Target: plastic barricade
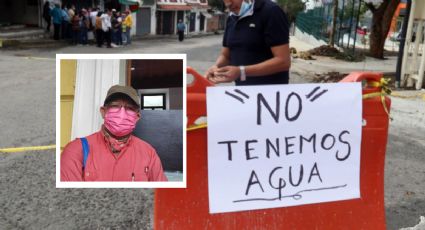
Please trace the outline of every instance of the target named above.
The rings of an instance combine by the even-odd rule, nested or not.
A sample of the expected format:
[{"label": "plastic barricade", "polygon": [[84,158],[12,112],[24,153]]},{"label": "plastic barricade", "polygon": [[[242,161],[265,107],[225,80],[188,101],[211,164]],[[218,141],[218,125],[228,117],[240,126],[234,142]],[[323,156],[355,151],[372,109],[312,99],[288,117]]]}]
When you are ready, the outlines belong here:
[{"label": "plastic barricade", "polygon": [[[187,189],[157,189],[155,193],[154,214],[154,229],[161,229],[327,229],[371,229],[376,230],[385,229],[384,188],[384,167],[389,118],[385,108],[390,109],[390,99],[381,94],[382,89],[381,82],[382,74],[374,73],[352,73],[341,82],[367,81],[363,91],[364,98],[363,103],[363,126],[362,130],[360,184],[361,198],[357,199],[289,207],[237,212],[214,214],[209,214],[208,197],[207,142],[207,128],[194,129],[187,132]],[[195,120],[201,116],[206,116],[206,86],[212,85],[192,69],[188,67],[188,73],[194,75],[195,82],[187,88],[187,107],[188,127],[192,127]]]}]

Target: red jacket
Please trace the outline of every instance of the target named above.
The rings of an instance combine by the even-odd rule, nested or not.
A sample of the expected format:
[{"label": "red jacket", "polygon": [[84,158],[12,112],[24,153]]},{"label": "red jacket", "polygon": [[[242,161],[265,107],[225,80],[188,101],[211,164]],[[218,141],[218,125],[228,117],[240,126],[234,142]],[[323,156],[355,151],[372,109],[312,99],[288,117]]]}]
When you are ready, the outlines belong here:
[{"label": "red jacket", "polygon": [[62,152],[60,165],[61,173],[61,181],[168,181],[163,172],[162,164],[154,148],[144,141],[134,136],[130,136],[127,146],[123,148],[119,154],[112,153],[101,130],[87,137],[90,149],[83,175],[82,163],[83,159],[83,152],[81,140],[77,139],[67,144]]}]

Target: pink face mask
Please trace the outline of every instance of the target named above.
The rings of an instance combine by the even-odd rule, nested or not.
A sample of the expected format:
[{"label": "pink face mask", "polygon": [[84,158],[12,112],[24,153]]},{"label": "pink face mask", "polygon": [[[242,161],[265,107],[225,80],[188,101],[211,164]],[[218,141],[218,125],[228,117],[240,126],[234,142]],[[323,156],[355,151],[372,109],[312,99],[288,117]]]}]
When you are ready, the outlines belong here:
[{"label": "pink face mask", "polygon": [[105,127],[114,135],[118,137],[126,136],[127,135],[131,133],[135,128],[136,123],[138,119],[138,117],[137,113],[131,110],[127,110],[123,107],[119,108],[111,108],[107,109],[107,111],[105,115],[104,122]]}]

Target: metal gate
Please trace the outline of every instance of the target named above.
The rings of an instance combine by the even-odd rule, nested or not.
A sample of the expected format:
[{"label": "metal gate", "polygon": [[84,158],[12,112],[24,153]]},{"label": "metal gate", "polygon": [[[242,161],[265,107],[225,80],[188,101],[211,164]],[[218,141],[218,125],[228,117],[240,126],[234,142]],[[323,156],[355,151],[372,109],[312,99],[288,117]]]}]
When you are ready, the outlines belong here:
[{"label": "metal gate", "polygon": [[149,8],[141,8],[139,12],[137,14],[137,20],[136,31],[136,35],[143,35],[150,34],[151,30],[151,9]]}]

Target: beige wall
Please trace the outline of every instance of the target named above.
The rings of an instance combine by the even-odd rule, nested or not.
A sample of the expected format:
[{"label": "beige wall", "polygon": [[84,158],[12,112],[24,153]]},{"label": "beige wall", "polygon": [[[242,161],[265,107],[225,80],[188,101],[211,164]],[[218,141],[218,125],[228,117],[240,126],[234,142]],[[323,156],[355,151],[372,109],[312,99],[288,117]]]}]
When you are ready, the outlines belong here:
[{"label": "beige wall", "polygon": [[60,74],[60,107],[61,134],[60,143],[61,151],[65,145],[71,140],[71,133],[73,110],[74,98],[75,90],[76,70],[77,60],[61,60],[60,65],[61,65]]}]

